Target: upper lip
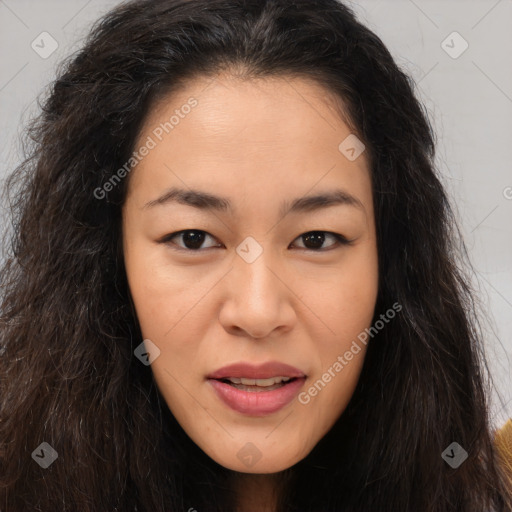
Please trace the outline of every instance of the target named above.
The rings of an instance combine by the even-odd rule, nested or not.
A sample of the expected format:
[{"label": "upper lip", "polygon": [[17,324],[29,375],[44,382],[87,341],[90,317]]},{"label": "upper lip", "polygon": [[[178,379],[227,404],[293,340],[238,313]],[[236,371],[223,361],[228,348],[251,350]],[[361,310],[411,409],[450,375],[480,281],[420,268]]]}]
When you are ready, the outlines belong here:
[{"label": "upper lip", "polygon": [[294,378],[301,378],[306,376],[301,370],[289,365],[275,361],[271,361],[260,365],[255,365],[244,362],[232,364],[221,368],[208,375],[207,378],[212,379],[223,379],[231,377],[259,379],[265,379],[280,376]]}]

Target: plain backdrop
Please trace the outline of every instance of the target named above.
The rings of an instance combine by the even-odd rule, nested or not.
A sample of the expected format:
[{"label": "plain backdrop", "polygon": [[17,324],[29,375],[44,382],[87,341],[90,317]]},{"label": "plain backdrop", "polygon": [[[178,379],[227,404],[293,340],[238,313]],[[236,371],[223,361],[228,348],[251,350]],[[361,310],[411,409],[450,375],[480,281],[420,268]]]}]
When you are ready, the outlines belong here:
[{"label": "plain backdrop", "polygon": [[[454,205],[475,272],[474,285],[479,291],[478,297],[490,315],[491,322],[486,329],[486,348],[492,372],[503,401],[494,399],[492,421],[499,426],[512,414],[512,100],[512,0],[364,0],[346,2],[354,8],[360,19],[382,39],[402,69],[415,79],[418,97],[426,107],[438,139],[437,166]],[[54,77],[59,62],[79,48],[92,23],[120,1],[116,0],[0,0],[0,182],[20,162],[20,135],[27,122],[37,110],[37,98]],[[6,205],[1,204],[0,223],[2,227],[8,225]]]}]

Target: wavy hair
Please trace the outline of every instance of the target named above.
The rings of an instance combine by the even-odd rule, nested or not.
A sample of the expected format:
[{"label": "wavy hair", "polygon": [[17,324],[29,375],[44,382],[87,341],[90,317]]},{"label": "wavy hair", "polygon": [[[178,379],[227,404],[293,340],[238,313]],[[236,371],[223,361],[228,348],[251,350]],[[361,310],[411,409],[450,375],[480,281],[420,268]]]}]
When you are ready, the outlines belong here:
[{"label": "wavy hair", "polygon": [[[244,79],[295,76],[313,79],[340,99],[347,124],[365,144],[371,167],[380,274],[375,319],[397,301],[403,308],[399,315],[371,341],[353,399],[332,429],[303,460],[285,471],[277,511],[489,512],[510,510],[510,495],[492,441],[488,399],[489,374],[470,280],[459,260],[465,251],[452,209],[434,165],[435,137],[426,112],[415,96],[413,80],[399,68],[379,37],[359,22],[351,9],[337,0],[135,0],[118,6],[96,23],[82,49],[66,60],[41,105],[41,113],[28,128],[29,151],[10,177],[7,196],[13,217],[1,276],[0,343],[0,512],[41,511],[212,511],[235,511],[231,471],[210,460],[188,437],[167,408],[149,369],[132,356],[142,337],[128,289],[123,261],[121,219],[127,179],[100,200],[94,194],[129,158],[145,117],[157,100],[186,85],[188,79],[229,71]],[[470,454],[458,469],[449,468],[440,454],[455,440]],[[43,470],[30,455],[44,441],[58,452],[58,460]]]}]

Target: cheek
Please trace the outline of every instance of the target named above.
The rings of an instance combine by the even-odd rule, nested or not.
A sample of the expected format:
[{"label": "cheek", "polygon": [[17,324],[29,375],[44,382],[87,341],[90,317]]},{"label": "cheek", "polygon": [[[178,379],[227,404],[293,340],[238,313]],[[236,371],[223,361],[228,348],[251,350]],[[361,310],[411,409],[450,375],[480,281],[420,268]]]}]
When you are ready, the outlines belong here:
[{"label": "cheek", "polygon": [[[328,336],[323,336],[318,340],[321,352],[330,358],[335,354],[345,351],[352,341],[371,324],[374,312],[378,291],[378,274],[376,258],[369,254],[362,254],[353,258],[344,268],[333,271],[327,284],[318,284],[314,287],[314,291],[307,294],[307,302],[318,315],[327,330]],[[329,362],[323,357],[324,363]]]},{"label": "cheek", "polygon": [[364,360],[365,348],[363,347],[359,353],[350,361],[345,366],[337,360],[338,366],[331,361],[328,367],[324,367],[324,372],[307,388],[302,396],[302,400],[307,399],[309,403],[300,406],[305,408],[304,412],[316,418],[314,429],[323,435],[329,431],[346,409],[352,397],[358,382]]},{"label": "cheek", "polygon": [[181,418],[187,415],[187,407],[190,407],[190,396],[184,391],[197,385],[198,378],[197,369],[203,368],[201,341],[204,337],[205,326],[195,313],[199,308],[193,308],[203,294],[203,286],[179,284],[179,272],[175,270],[171,273],[144,263],[131,276],[130,287],[143,339],[150,339],[160,350],[159,356],[152,362],[151,369],[157,385],[171,410]]},{"label": "cheek", "polygon": [[333,419],[345,409],[356,387],[363,365],[369,339],[365,332],[371,326],[378,292],[378,277],[377,260],[372,253],[362,253],[348,264],[344,270],[334,275],[328,287],[320,287],[315,294],[309,295],[314,301],[315,310],[321,312],[321,319],[328,328],[326,336],[316,336],[316,350],[319,356],[319,370],[306,392],[311,391],[311,405],[323,411],[322,417],[325,422],[325,428],[329,427]]},{"label": "cheek", "polygon": [[125,254],[125,262],[129,285],[143,339],[150,339],[160,350],[159,357],[150,365],[156,381],[168,400],[174,403],[174,397],[179,396],[182,390],[180,384],[190,387],[197,384],[197,374],[193,370],[205,368],[204,359],[205,349],[201,346],[208,337],[204,333],[210,328],[213,312],[206,311],[208,293],[215,281],[198,276],[198,273],[170,263],[161,249],[148,246],[145,242],[126,247]]},{"label": "cheek", "polygon": [[197,299],[201,286],[198,286],[197,279],[195,283],[187,281],[183,276],[188,274],[181,272],[179,267],[172,266],[162,258],[161,251],[148,246],[146,244],[125,245],[125,263],[129,287],[143,335],[146,338],[162,340],[171,336],[172,332],[184,321],[189,310]]}]

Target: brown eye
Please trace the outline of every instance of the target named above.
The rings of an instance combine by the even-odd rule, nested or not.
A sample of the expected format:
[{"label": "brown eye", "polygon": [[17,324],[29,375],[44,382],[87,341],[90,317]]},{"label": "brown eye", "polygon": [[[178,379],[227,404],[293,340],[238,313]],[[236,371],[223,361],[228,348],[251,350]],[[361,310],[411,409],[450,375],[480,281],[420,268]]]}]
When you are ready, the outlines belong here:
[{"label": "brown eye", "polygon": [[[160,243],[172,245],[174,249],[192,252],[200,252],[203,250],[218,247],[222,244],[216,246],[202,247],[202,245],[208,237],[214,240],[214,237],[202,230],[188,229],[190,230],[184,230],[167,235],[160,240]],[[303,240],[303,246],[298,248],[316,252],[322,252],[333,249],[341,245],[350,245],[352,242],[348,240],[342,235],[335,233],[324,231],[310,231],[299,236],[296,240]],[[326,247],[323,246],[328,238],[335,241]],[[181,239],[181,244],[174,242],[174,239]]]},{"label": "brown eye", "polygon": [[[172,243],[173,245],[177,245],[179,249],[187,250],[192,251],[200,251],[202,245],[207,237],[214,238],[204,231],[200,230],[182,230],[184,231],[177,232],[167,236],[162,239],[161,242],[166,243]],[[181,238],[183,246],[182,246],[171,241],[176,238]]]},{"label": "brown eye", "polygon": [[[302,239],[304,244],[304,249],[309,250],[320,252],[336,247],[341,244],[342,245],[348,245],[351,243],[343,236],[338,234],[325,231],[313,231],[302,234],[296,240]],[[326,247],[328,248],[322,247],[325,242],[326,238],[330,238],[336,241]]]}]

